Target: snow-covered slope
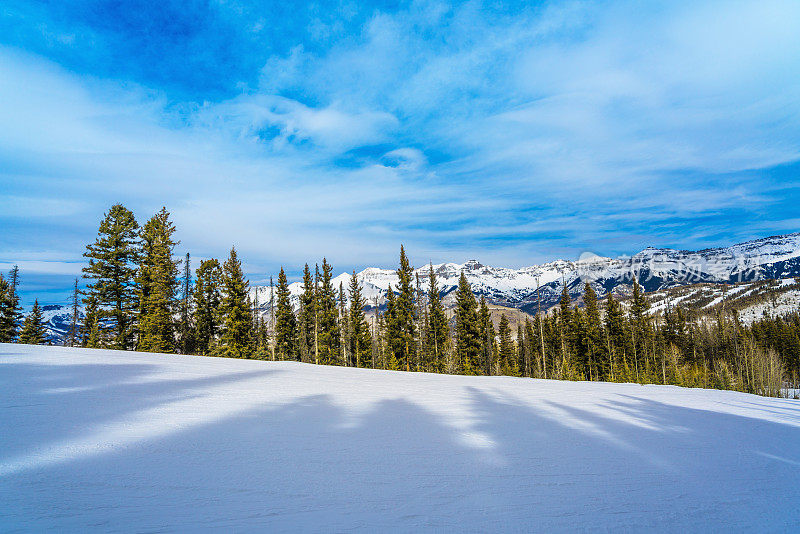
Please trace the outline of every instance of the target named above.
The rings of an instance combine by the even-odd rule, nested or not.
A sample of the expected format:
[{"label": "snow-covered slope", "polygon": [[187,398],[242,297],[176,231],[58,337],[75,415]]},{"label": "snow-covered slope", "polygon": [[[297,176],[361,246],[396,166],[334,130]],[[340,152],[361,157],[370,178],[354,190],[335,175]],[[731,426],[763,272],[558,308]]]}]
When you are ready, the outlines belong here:
[{"label": "snow-covered slope", "polygon": [[[775,236],[726,247],[693,252],[668,249],[649,248],[633,256],[613,259],[588,254],[576,261],[561,260],[519,269],[486,266],[473,259],[463,264],[447,263],[433,266],[439,280],[439,286],[445,296],[452,294],[457,285],[460,274],[464,273],[476,294],[485,296],[492,303],[520,308],[526,311],[535,311],[537,307],[536,288],[540,287],[539,297],[543,310],[557,304],[564,282],[573,299],[580,299],[585,282],[590,282],[601,297],[613,290],[631,285],[634,278],[648,291],[652,291],[701,282],[732,282],[800,276],[800,232],[781,236]],[[390,284],[396,287],[398,280],[395,270],[372,267],[357,273],[369,302],[381,304]],[[251,296],[257,296],[262,308],[268,306],[270,299],[270,287],[251,287]],[[428,265],[417,270],[423,290],[427,287]],[[342,282],[346,290],[351,275],[344,273],[334,279],[335,288]],[[296,302],[303,289],[300,282],[289,285]]]},{"label": "snow-covered slope", "polygon": [[792,532],[800,525],[800,401],[763,398],[739,393],[670,387],[418,374],[308,365],[51,347],[0,345],[0,531],[314,531],[447,531],[731,531]]}]

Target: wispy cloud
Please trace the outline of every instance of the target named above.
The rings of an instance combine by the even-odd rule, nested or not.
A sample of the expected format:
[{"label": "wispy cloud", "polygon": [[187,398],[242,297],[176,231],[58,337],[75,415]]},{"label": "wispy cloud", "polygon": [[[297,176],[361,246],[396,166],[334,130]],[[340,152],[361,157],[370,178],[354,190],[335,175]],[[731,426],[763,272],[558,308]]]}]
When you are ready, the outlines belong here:
[{"label": "wispy cloud", "polygon": [[254,271],[272,272],[282,262],[292,270],[325,254],[342,269],[393,262],[400,241],[423,262],[468,259],[517,266],[589,250],[610,256],[650,244],[691,249],[786,230],[800,196],[796,176],[800,151],[800,6],[788,1],[634,3],[630,2],[452,3],[420,1],[393,6],[342,3],[298,4],[276,16],[278,4],[245,1],[216,3],[189,9],[179,2],[143,2],[136,13],[78,3],[71,10],[12,2],[0,20],[0,143],[1,224],[0,261],[11,262],[36,251],[72,255],[92,238],[104,209],[121,200],[143,218],[164,204],[173,211],[183,248],[201,256],[222,255],[232,243],[240,248]]}]

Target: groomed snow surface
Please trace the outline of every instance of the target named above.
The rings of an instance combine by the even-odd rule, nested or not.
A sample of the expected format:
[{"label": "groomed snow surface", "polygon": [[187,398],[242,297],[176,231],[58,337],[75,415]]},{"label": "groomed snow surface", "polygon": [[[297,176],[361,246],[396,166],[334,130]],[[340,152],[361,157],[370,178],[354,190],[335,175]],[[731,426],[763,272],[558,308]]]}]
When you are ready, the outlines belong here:
[{"label": "groomed snow surface", "polygon": [[0,344],[0,531],[324,531],[512,531],[593,530],[725,531],[736,530],[789,532],[800,527],[800,402],[728,392],[626,384],[581,383],[495,377],[460,377],[256,361]]}]

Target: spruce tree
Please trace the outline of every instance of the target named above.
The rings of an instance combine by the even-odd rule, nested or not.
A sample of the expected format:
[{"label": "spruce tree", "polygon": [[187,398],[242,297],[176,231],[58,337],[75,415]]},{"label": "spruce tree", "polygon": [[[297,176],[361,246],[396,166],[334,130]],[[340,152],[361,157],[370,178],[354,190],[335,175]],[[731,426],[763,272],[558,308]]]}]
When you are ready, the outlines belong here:
[{"label": "spruce tree", "polygon": [[195,352],[194,333],[194,329],[192,323],[192,288],[190,254],[187,252],[184,259],[180,309],[180,321],[178,329],[178,339],[181,354],[191,354]]},{"label": "spruce tree", "polygon": [[586,313],[585,333],[586,337],[585,343],[588,350],[588,380],[595,380],[602,379],[603,375],[602,371],[605,366],[601,358],[602,350],[601,351],[602,343],[601,337],[602,331],[602,327],[596,294],[590,283],[586,282],[584,289],[584,302]]},{"label": "spruce tree", "polygon": [[169,219],[169,212],[164,207],[143,226],[141,233],[141,263],[136,277],[139,301],[138,336],[137,348],[141,351],[154,352],[173,352],[175,348],[175,315],[178,310],[178,264],[173,258],[173,250],[178,243],[171,238],[176,229]]},{"label": "spruce tree", "polygon": [[477,310],[477,303],[465,276],[462,271],[459,281],[456,297],[455,315],[456,319],[456,351],[459,362],[459,371],[465,374],[475,374],[476,372],[481,350],[480,329]]},{"label": "spruce tree", "polygon": [[482,294],[478,314],[478,318],[480,337],[480,366],[484,375],[493,375],[500,370],[496,368],[496,359],[494,358],[495,332],[487,303],[484,296]]},{"label": "spruce tree", "polygon": [[42,344],[46,341],[46,327],[44,323],[42,310],[37,299],[34,303],[31,313],[25,319],[19,338],[20,343],[37,345]]},{"label": "spruce tree", "polygon": [[502,313],[498,327],[499,345],[499,360],[501,364],[501,370],[502,374],[510,376],[519,376],[519,371],[516,359],[515,348],[511,330],[507,315]]},{"label": "spruce tree", "polygon": [[252,338],[252,325],[248,295],[249,282],[245,280],[240,261],[234,248],[232,248],[228,260],[224,261],[222,273],[221,328],[218,353],[223,356],[237,358],[246,358],[250,355]]},{"label": "spruce tree", "polygon": [[400,370],[399,363],[396,356],[400,350],[401,338],[399,326],[396,298],[393,288],[390,284],[387,290],[386,305],[386,312],[382,315],[383,327],[381,330],[383,333],[383,345],[385,349],[385,368],[392,370]]},{"label": "spruce tree", "polygon": [[428,312],[428,320],[426,338],[426,347],[430,354],[430,366],[433,371],[442,373],[445,350],[449,335],[449,327],[447,317],[443,306],[435,272],[431,263],[429,267]]},{"label": "spruce tree", "polygon": [[78,286],[78,278],[76,277],[74,281],[74,286],[70,301],[71,307],[71,314],[70,325],[66,337],[66,345],[72,347],[80,345],[80,334],[81,326],[79,320],[80,319],[79,312],[80,312],[79,308],[80,292]]},{"label": "spruce tree", "polygon": [[221,313],[221,293],[222,271],[217,259],[210,259],[202,261],[196,272],[196,281],[193,292],[193,320],[194,332],[193,337],[196,351],[200,354],[207,355],[211,353],[215,344],[220,329]]},{"label": "spruce tree", "polygon": [[[94,301],[100,315],[100,325],[109,331],[109,347],[123,350],[131,347],[137,300],[135,282],[139,252],[139,227],[132,212],[120,204],[115,204],[105,215],[100,225],[96,242],[87,246],[84,255],[89,261],[88,266],[83,268],[84,277],[92,282],[87,285],[84,302]],[[106,345],[105,337],[101,331],[98,343]]]},{"label": "spruce tree", "polygon": [[291,295],[287,278],[282,266],[279,273],[276,292],[277,306],[275,317],[275,355],[277,360],[299,360],[299,353],[297,349],[297,324],[291,302]]},{"label": "spruce tree", "polygon": [[94,297],[89,296],[88,300],[84,300],[86,312],[80,334],[81,346],[88,348],[100,348],[100,342],[101,333],[100,324],[100,314]]},{"label": "spruce tree", "polygon": [[372,367],[372,339],[367,322],[365,317],[364,310],[366,303],[362,293],[362,287],[354,270],[352,274],[349,289],[349,301],[350,305],[349,310],[349,352],[353,360],[354,365],[358,367]]},{"label": "spruce tree", "polygon": [[395,357],[400,368],[409,371],[416,354],[415,337],[416,316],[415,299],[413,284],[413,277],[414,271],[405,253],[403,246],[401,244],[400,259],[400,264],[397,270],[398,280],[398,292],[394,317],[396,323],[396,333],[398,337],[394,344]]},{"label": "spruce tree", "polygon": [[19,267],[15,264],[9,272],[9,289],[11,301],[11,311],[10,315],[11,319],[11,341],[15,340],[18,336],[23,318],[23,312],[21,304],[21,300],[17,291],[20,283],[19,271]]},{"label": "spruce tree", "polygon": [[338,363],[340,336],[337,302],[337,295],[332,283],[332,266],[323,258],[321,280],[317,297],[318,339],[319,363],[330,365]]},{"label": "spruce tree", "polygon": [[0,273],[0,343],[9,343],[13,342],[16,336],[16,317],[14,307],[14,302],[11,290],[11,285]]},{"label": "spruce tree", "polygon": [[619,376],[619,371],[617,361],[619,356],[622,360],[622,364],[625,365],[625,324],[624,315],[621,306],[615,298],[610,292],[606,300],[605,316],[606,343],[608,355],[608,373],[610,380],[615,381]]},{"label": "spruce tree", "polygon": [[303,291],[300,297],[300,304],[298,316],[298,327],[299,349],[301,361],[306,362],[313,362],[315,359],[315,327],[316,305],[316,289],[309,266],[305,264],[303,276]]},{"label": "spruce tree", "polygon": [[338,302],[339,304],[339,311],[338,318],[340,326],[340,360],[344,366],[350,366],[354,364],[351,361],[349,349],[350,347],[350,334],[349,315],[345,312],[346,304],[345,292],[344,291],[343,282],[340,281]]}]

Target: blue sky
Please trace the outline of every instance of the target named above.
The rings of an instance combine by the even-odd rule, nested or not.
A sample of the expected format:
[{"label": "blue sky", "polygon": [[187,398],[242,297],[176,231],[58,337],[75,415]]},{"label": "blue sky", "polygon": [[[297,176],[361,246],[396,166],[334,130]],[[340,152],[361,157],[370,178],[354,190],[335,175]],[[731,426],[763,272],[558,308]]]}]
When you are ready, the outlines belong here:
[{"label": "blue sky", "polygon": [[604,255],[631,254],[648,245],[694,249],[800,230],[800,3],[795,1],[647,2],[433,2],[95,1],[49,2],[5,0],[0,15],[0,269],[21,265],[26,299],[61,300],[106,209],[117,201],[129,206],[142,222],[165,204],[178,226],[179,253],[221,258],[235,244],[253,281],[259,282],[283,264],[293,273],[326,255],[338,270],[393,265],[402,242],[416,264],[474,258],[493,265],[522,266],[590,251]]}]

